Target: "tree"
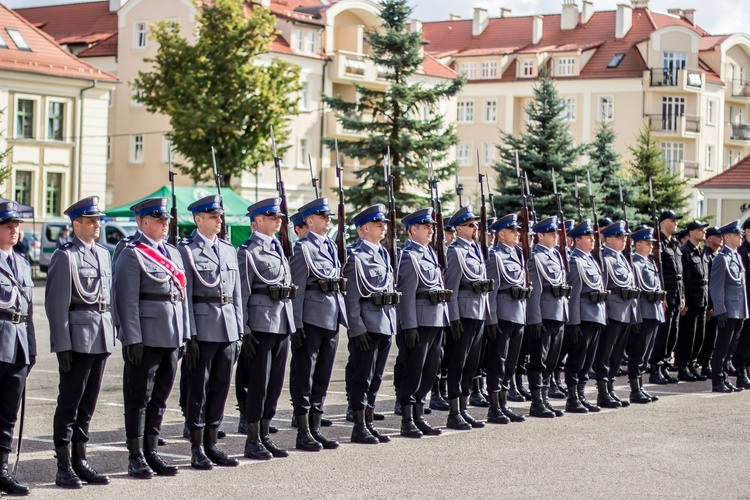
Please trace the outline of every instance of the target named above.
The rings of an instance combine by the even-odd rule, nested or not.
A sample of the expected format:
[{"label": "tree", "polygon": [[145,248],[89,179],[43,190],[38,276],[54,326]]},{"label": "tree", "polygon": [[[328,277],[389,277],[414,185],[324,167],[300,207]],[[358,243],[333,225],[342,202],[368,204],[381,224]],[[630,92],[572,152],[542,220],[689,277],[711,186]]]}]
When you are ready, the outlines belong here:
[{"label": "tree", "polygon": [[266,9],[254,5],[247,14],[242,0],[212,0],[212,2],[198,2],[198,13],[196,17],[196,42],[192,44],[181,34],[179,25],[173,22],[161,22],[156,25],[152,37],[160,44],[156,56],[145,61],[153,63],[153,71],[139,73],[133,84],[139,99],[151,113],[163,113],[169,116],[172,129],[169,137],[176,150],[190,163],[175,165],[197,183],[212,180],[211,147],[215,147],[217,164],[227,186],[235,175],[254,170],[260,165],[272,159],[268,128],[273,125],[278,145],[284,144],[288,135],[289,116],[297,113],[300,67],[275,58],[268,64],[258,64],[258,56],[268,52],[277,33],[275,29],[276,17]]},{"label": "tree", "polygon": [[[13,147],[9,147],[4,150],[0,149],[0,184],[5,182],[10,176],[12,172],[12,167],[6,163],[6,159],[12,148]],[[0,131],[0,136],[5,136],[4,131]],[[4,115],[4,110],[0,110],[0,116]]]},{"label": "tree", "polygon": [[686,193],[687,182],[676,175],[671,173],[662,156],[662,151],[649,126],[645,126],[640,131],[636,139],[636,145],[628,147],[633,157],[631,168],[635,185],[639,187],[639,192],[634,201],[634,205],[638,221],[653,225],[653,218],[649,193],[649,179],[653,180],[653,189],[657,210],[671,209],[683,216],[689,215],[687,208],[689,197]]},{"label": "tree", "polygon": [[[346,101],[340,96],[323,96],[323,100],[336,114],[337,119],[345,129],[366,135],[360,139],[338,141],[340,151],[349,157],[361,160],[368,165],[359,168],[356,173],[360,183],[347,189],[347,201],[357,209],[385,200],[383,160],[389,147],[391,155],[394,191],[398,196],[397,210],[399,216],[410,209],[425,205],[424,193],[428,192],[427,163],[430,154],[435,165],[436,179],[445,180],[452,177],[456,167],[454,162],[440,166],[445,159],[449,148],[457,144],[458,140],[454,125],[446,126],[443,115],[438,114],[440,102],[456,95],[466,81],[461,77],[431,87],[411,81],[423,62],[421,33],[407,30],[406,24],[413,9],[407,5],[407,0],[384,0],[381,4],[382,30],[375,29],[365,32],[371,48],[370,60],[385,71],[388,84],[387,90],[375,90],[355,83],[359,99],[355,102]],[[326,138],[327,147],[333,147],[334,139]],[[449,199],[451,194],[447,193],[440,198]]]},{"label": "tree", "polygon": [[[516,212],[520,209],[520,190],[516,174],[515,156],[517,152],[521,175],[527,174],[538,219],[557,214],[557,205],[553,195],[552,170],[555,171],[557,186],[562,198],[564,216],[573,217],[577,212],[574,196],[574,176],[578,176],[580,180],[585,181],[585,170],[578,163],[580,156],[586,152],[587,145],[575,145],[565,119],[566,105],[560,98],[552,79],[545,77],[533,88],[534,98],[525,108],[527,116],[527,129],[517,137],[509,133],[502,132],[501,137],[503,145],[499,147],[500,161],[493,166],[498,173],[497,182],[499,193],[494,199],[499,215]],[[582,184],[582,196],[586,191]]]},{"label": "tree", "polygon": [[607,216],[620,221],[623,217],[619,189],[621,185],[628,221],[632,223],[635,212],[632,202],[636,199],[637,191],[632,180],[626,175],[620,155],[614,150],[614,143],[616,134],[610,124],[601,122],[597,128],[594,140],[589,147],[588,155],[590,159],[588,167],[596,193],[597,210],[600,217]]}]

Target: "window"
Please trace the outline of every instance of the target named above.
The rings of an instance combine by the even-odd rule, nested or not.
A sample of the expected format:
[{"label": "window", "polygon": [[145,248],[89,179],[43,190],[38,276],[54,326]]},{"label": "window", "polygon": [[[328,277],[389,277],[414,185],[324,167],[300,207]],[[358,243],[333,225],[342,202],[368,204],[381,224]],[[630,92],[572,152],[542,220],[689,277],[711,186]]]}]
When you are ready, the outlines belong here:
[{"label": "window", "polygon": [[352,59],[347,57],[345,60],[345,73],[348,75],[364,75],[365,69],[365,62],[361,60],[357,59]]},{"label": "window", "polygon": [[387,79],[389,75],[389,69],[388,67],[384,65],[380,64],[376,65],[377,74],[377,78],[380,79]]},{"label": "window", "polygon": [[16,29],[7,28],[6,30],[11,39],[19,50],[26,51],[32,51],[28,43],[24,38],[20,32]]},{"label": "window", "polygon": [[466,78],[470,80],[476,78],[476,63],[472,62],[464,62],[459,64],[459,73],[466,77]]},{"label": "window", "polygon": [[295,48],[297,52],[303,52],[304,48],[304,34],[303,30],[299,29],[297,30],[296,31],[296,43]]},{"label": "window", "polygon": [[684,161],[684,151],[685,147],[683,143],[669,142],[662,142],[661,145],[662,153],[662,157],[673,173],[675,172],[675,168],[680,162]]},{"label": "window", "polygon": [[141,101],[143,94],[143,93],[142,89],[139,89],[133,88],[131,95],[131,107],[143,107],[144,105],[142,101]]},{"label": "window", "polygon": [[297,146],[297,166],[301,168],[308,166],[308,142],[306,138],[299,138]]},{"label": "window", "polygon": [[472,166],[471,155],[472,145],[469,143],[460,143],[457,147],[457,151],[456,155],[458,166]]},{"label": "window", "polygon": [[467,100],[465,101],[458,101],[457,105],[458,107],[457,119],[458,123],[473,123],[474,119],[474,100]]},{"label": "window", "polygon": [[311,53],[315,53],[316,51],[316,33],[311,31],[312,32],[308,32],[307,41],[307,52]]},{"label": "window", "polygon": [[147,22],[137,22],[134,26],[134,48],[139,49],[145,49],[147,42]]},{"label": "window", "polygon": [[707,102],[707,112],[706,121],[708,125],[715,125],[715,113],[716,105],[715,100],[709,99]]},{"label": "window", "polygon": [[706,169],[711,170],[715,169],[714,168],[715,155],[714,152],[714,146],[712,145],[707,145],[706,152]]},{"label": "window", "polygon": [[45,204],[46,212],[46,216],[61,216],[62,196],[62,173],[47,173]]},{"label": "window", "polygon": [[106,149],[106,158],[107,164],[111,164],[111,136],[107,136]]},{"label": "window", "polygon": [[47,138],[52,140],[63,141],[64,113],[64,103],[60,102],[49,102],[48,105],[47,130]]},{"label": "window", "polygon": [[571,58],[562,58],[557,60],[557,76],[573,76],[575,68],[575,59]]},{"label": "window", "polygon": [[497,78],[497,62],[482,62],[482,78],[484,79]]},{"label": "window", "polygon": [[482,150],[482,166],[492,166],[495,161],[495,156],[496,148],[495,144],[491,143],[484,143]]},{"label": "window", "polygon": [[561,115],[564,121],[571,122],[576,120],[576,98],[562,98],[561,101],[564,107]]},{"label": "window", "polygon": [[484,123],[497,123],[497,100],[484,100],[483,119]]},{"label": "window", "polygon": [[731,167],[733,163],[732,160],[732,150],[727,150],[727,156],[726,154],[727,160],[727,167]]},{"label": "window", "polygon": [[131,146],[130,163],[138,164],[139,163],[143,163],[144,157],[144,139],[143,135],[132,135],[131,138]]},{"label": "window", "polygon": [[530,78],[535,76],[534,60],[526,60],[522,62],[521,78]]},{"label": "window", "polygon": [[0,36],[0,48],[7,49],[8,47],[7,42],[2,38],[4,37]]},{"label": "window", "polygon": [[15,172],[15,182],[14,199],[18,204],[31,205],[32,176],[32,172],[28,171],[19,171],[21,170]]},{"label": "window", "polygon": [[668,52],[664,52],[663,57],[663,70],[665,82],[666,85],[675,85],[677,82],[677,75],[679,70],[686,67],[686,61],[687,57],[686,53]]},{"label": "window", "polygon": [[310,105],[309,100],[309,86],[308,82],[303,82],[301,91],[300,98],[299,106],[301,110],[308,110]]},{"label": "window", "polygon": [[162,157],[161,162],[164,164],[169,164],[171,159],[173,162],[173,156],[171,151],[171,143],[169,139],[166,135],[162,135]]},{"label": "window", "polygon": [[34,113],[35,101],[26,99],[18,99],[16,138],[25,139],[34,139]]},{"label": "window", "polygon": [[614,117],[614,98],[610,96],[604,97],[599,97],[599,121],[604,122],[609,122],[613,121]]},{"label": "window", "polygon": [[108,108],[112,109],[114,102],[114,89],[113,89],[109,91],[108,96]]},{"label": "window", "polygon": [[432,113],[430,105],[428,102],[422,102],[420,106],[420,120],[425,121],[431,120],[432,118]]},{"label": "window", "polygon": [[608,63],[607,68],[614,68],[618,67],[620,63],[621,63],[625,56],[625,54],[621,53],[619,53],[614,55],[610,62]]}]

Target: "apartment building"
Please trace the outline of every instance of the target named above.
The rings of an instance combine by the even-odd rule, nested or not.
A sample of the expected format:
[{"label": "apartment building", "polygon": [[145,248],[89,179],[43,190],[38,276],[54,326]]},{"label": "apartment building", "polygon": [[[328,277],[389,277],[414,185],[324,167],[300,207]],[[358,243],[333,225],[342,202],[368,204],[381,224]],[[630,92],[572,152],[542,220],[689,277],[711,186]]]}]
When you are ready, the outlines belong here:
[{"label": "apartment building", "polygon": [[750,217],[750,156],[747,156],[728,169],[713,177],[696,185],[696,189],[700,191],[705,200],[706,213],[711,216],[711,223],[715,225],[722,225],[733,220],[739,219],[742,223]]}]

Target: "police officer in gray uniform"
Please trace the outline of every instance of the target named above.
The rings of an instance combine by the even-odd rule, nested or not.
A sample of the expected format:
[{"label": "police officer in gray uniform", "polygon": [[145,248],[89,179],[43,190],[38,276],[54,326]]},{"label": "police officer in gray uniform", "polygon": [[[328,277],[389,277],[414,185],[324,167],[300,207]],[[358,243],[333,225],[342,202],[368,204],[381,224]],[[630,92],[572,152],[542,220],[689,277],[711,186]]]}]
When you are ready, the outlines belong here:
[{"label": "police officer in gray uniform", "polygon": [[296,296],[296,287],[292,284],[290,268],[279,241],[273,236],[281,229],[282,217],[279,198],[267,198],[248,207],[248,215],[257,228],[248,240],[239,247],[238,254],[242,293],[242,316],[244,320],[243,353],[239,362],[246,364],[249,377],[245,413],[248,423],[248,435],[245,446],[245,457],[266,460],[288,456],[288,452],[276,446],[270,437],[270,422],[274,415],[283,384],[289,343],[289,334],[295,330],[292,299]]},{"label": "police officer in gray uniform", "polygon": [[717,337],[712,362],[712,376],[713,392],[724,392],[743,391],[742,387],[735,387],[728,379],[723,367],[731,343],[740,333],[744,322],[748,317],[748,304],[745,286],[745,268],[737,251],[743,241],[743,236],[737,220],[722,226],[719,230],[723,237],[724,246],[714,259],[711,266],[710,277],[710,293],[714,310],[717,320]]},{"label": "police officer in gray uniform", "polygon": [[406,229],[408,238],[402,248],[398,270],[398,291],[402,294],[399,306],[399,317],[402,329],[399,347],[403,361],[402,378],[398,393],[402,409],[401,436],[417,438],[427,435],[440,435],[440,429],[431,427],[424,419],[424,407],[426,396],[433,386],[439,368],[444,329],[448,324],[447,302],[451,293],[444,289],[442,275],[437,256],[430,244],[434,231],[433,208],[423,208],[406,216],[401,220]]},{"label": "police officer in gray uniform", "polygon": [[388,436],[379,432],[373,425],[375,403],[393,337],[397,329],[397,307],[400,295],[395,290],[393,266],[389,255],[380,244],[386,233],[387,223],[392,222],[385,216],[385,205],[379,204],[369,207],[351,218],[361,238],[350,248],[349,257],[344,269],[344,276],[347,280],[346,308],[349,327],[349,361],[351,365],[348,375],[349,401],[354,413],[355,422],[352,433],[352,442],[367,444],[385,443],[391,440]]},{"label": "police officer in gray uniform", "polygon": [[567,281],[571,288],[571,295],[569,304],[570,318],[568,323],[570,340],[568,357],[566,362],[565,373],[569,394],[566,404],[566,411],[574,413],[598,412],[600,408],[586,399],[584,392],[599,340],[600,333],[606,325],[606,314],[605,303],[610,292],[605,289],[601,269],[591,253],[595,246],[596,233],[588,220],[583,220],[570,233],[576,245],[570,254],[570,274]]},{"label": "police officer in gray uniform", "polygon": [[[72,241],[65,244],[52,255],[48,271],[45,293],[45,308],[50,327],[51,352],[56,353],[59,365],[59,393],[53,422],[53,438],[58,465],[56,484],[63,487],[80,488],[82,479],[88,483],[103,484],[109,483],[109,477],[97,473],[87,462],[86,445],[89,440],[89,425],[95,410],[106,362],[114,348],[115,339],[111,313],[111,299],[112,275],[109,251],[96,242],[101,229],[100,217],[104,215],[98,208],[98,196],[91,196],[77,202],[63,212],[71,219],[75,235]],[[73,460],[71,464],[71,441]]]},{"label": "police officer in gray uniform", "polygon": [[637,302],[640,293],[636,283],[634,273],[623,251],[626,246],[629,233],[623,221],[618,221],[600,229],[606,244],[603,250],[603,272],[605,287],[610,293],[605,304],[607,323],[601,335],[593,364],[593,369],[596,375],[598,395],[596,404],[608,408],[629,407],[629,402],[620,399],[614,392],[615,379],[625,353],[631,325],[636,319]]},{"label": "police officer in gray uniform", "polygon": [[448,391],[450,408],[447,425],[450,429],[467,430],[484,427],[484,423],[473,418],[467,411],[468,399],[473,379],[479,367],[483,338],[483,329],[484,321],[491,316],[488,295],[494,286],[486,275],[486,266],[478,244],[476,242],[479,217],[473,214],[471,205],[467,205],[458,210],[449,221],[456,229],[457,237],[447,250],[447,256],[445,278],[445,288],[453,291],[449,306],[450,332],[447,342],[450,353],[448,363]]},{"label": "police officer in gray uniform", "polygon": [[295,329],[291,336],[292,354],[289,382],[297,428],[296,448],[306,451],[318,451],[322,448],[335,449],[340,445],[336,440],[328,439],[320,433],[323,407],[329,384],[339,340],[339,326],[348,327],[343,294],[346,288],[345,281],[340,277],[341,265],[335,245],[327,236],[331,214],[328,198],[319,198],[299,208],[299,220],[294,227],[304,226],[307,230],[306,235],[296,242],[294,255],[290,260],[292,279],[298,289],[297,295],[293,302]]},{"label": "police officer in gray uniform", "polygon": [[157,453],[157,445],[163,417],[176,372],[179,349],[191,336],[186,290],[186,279],[183,262],[179,250],[165,241],[169,225],[168,198],[149,198],[133,206],[134,213],[142,220],[141,236],[127,244],[118,258],[114,271],[115,300],[120,326],[118,337],[122,344],[125,367],[125,423],[129,460],[128,473],[135,478],[150,478],[154,472],[161,475],[175,475],[179,468],[167,464]]},{"label": "police officer in gray uniform", "polygon": [[487,383],[489,394],[488,422],[505,424],[511,421],[520,422],[525,420],[524,416],[515,414],[507,405],[507,398],[510,381],[514,374],[523,338],[526,315],[526,302],[532,290],[527,286],[524,258],[518,246],[521,227],[515,214],[509,214],[500,218],[491,226],[491,230],[496,233],[497,245],[490,250],[487,265],[487,277],[495,282],[494,290],[489,294],[490,316],[485,326],[487,337]]},{"label": "police officer in gray uniform", "polygon": [[19,238],[19,225],[22,221],[18,211],[18,204],[12,201],[0,201],[0,490],[10,495],[25,495],[29,493],[29,486],[18,482],[10,473],[8,462],[13,436],[13,432],[27,377],[35,363],[37,354],[31,297],[33,284],[31,268],[26,260],[12,251]]},{"label": "police officer in gray uniform", "polygon": [[196,201],[188,207],[198,228],[190,236],[179,242],[179,249],[186,268],[188,301],[190,316],[191,339],[186,343],[184,361],[188,370],[187,398],[185,408],[191,443],[191,465],[198,469],[211,469],[213,464],[221,466],[237,466],[239,462],[227,456],[217,445],[218,434],[231,382],[233,365],[238,348],[237,342],[243,329],[240,277],[236,253],[231,243],[218,237],[221,230],[223,209],[221,195],[211,195]]}]

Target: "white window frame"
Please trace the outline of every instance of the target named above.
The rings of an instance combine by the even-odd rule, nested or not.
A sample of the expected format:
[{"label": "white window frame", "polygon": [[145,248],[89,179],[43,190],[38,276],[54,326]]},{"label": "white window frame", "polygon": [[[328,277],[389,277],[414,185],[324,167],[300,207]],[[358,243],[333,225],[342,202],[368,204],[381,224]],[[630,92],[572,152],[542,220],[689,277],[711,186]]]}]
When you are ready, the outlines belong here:
[{"label": "white window frame", "polygon": [[316,32],[312,31],[308,31],[306,41],[305,48],[306,46],[306,52],[313,54],[317,52],[317,36]]},{"label": "white window frame", "polygon": [[477,66],[476,62],[460,62],[459,65],[459,73],[466,77],[469,81],[470,80],[476,79],[476,70]]},{"label": "white window frame", "polygon": [[556,76],[560,77],[569,76],[575,76],[575,58],[569,57],[563,57],[558,59],[557,58],[556,71]]},{"label": "white window frame", "polygon": [[577,121],[576,97],[562,97],[561,100],[565,108],[561,114],[563,121],[570,123]]},{"label": "white window frame", "polygon": [[599,122],[610,122],[614,121],[614,96],[599,96]]},{"label": "white window frame", "polygon": [[472,143],[458,143],[456,151],[456,158],[458,165],[463,167],[472,166],[472,151],[473,147]]},{"label": "white window frame", "polygon": [[535,65],[533,60],[521,60],[521,65],[519,77],[522,78],[532,78],[536,76],[536,72]]},{"label": "white window frame", "polygon": [[[162,147],[161,160],[162,164],[169,164],[169,141],[167,135],[162,135]],[[172,154],[172,160],[174,164],[174,154]]]},{"label": "white window frame", "polygon": [[295,36],[296,40],[295,45],[295,50],[300,53],[304,51],[304,46],[305,42],[304,38],[304,31],[301,29],[297,29],[295,32]]},{"label": "white window frame", "polygon": [[496,156],[497,146],[493,143],[483,143],[482,150],[482,166],[493,166],[495,162]]},{"label": "white window frame", "polygon": [[715,149],[714,145],[706,145],[706,159],[705,170],[715,170]]},{"label": "white window frame", "polygon": [[145,21],[138,21],[134,23],[134,29],[133,48],[136,50],[143,50],[147,48],[148,36],[148,23]]},{"label": "white window frame", "polygon": [[498,70],[498,66],[496,61],[484,61],[481,65],[481,79],[492,79],[497,78]]},{"label": "white window frame", "polygon": [[[26,140],[38,140],[40,136],[39,131],[39,127],[41,116],[42,99],[38,96],[27,95],[23,94],[16,94],[14,97],[14,109],[13,132],[13,136],[15,139]],[[21,137],[18,133],[18,122],[19,102],[20,100],[33,101],[32,124],[32,132],[31,137]]]},{"label": "white window frame", "polygon": [[305,137],[299,137],[297,140],[297,155],[296,168],[304,169],[309,167],[308,166],[309,140]]},{"label": "white window frame", "polygon": [[131,92],[130,107],[140,108],[145,107],[143,103],[137,100],[137,96],[138,98],[142,93],[143,92],[139,90],[134,87],[131,86]]},{"label": "white window frame", "polygon": [[12,28],[6,28],[6,31],[13,42],[16,46],[18,50],[30,52],[31,48],[30,46],[23,36],[23,35],[18,29]]},{"label": "white window frame", "polygon": [[661,142],[662,156],[668,167],[673,173],[680,162],[684,161],[685,157],[685,143],[679,142]]},{"label": "white window frame", "polygon": [[707,102],[706,125],[715,125],[716,121],[715,119],[716,111],[716,99],[708,99]]},{"label": "white window frame", "polygon": [[457,123],[466,124],[474,123],[474,101],[472,98],[467,100],[459,100],[457,103]]},{"label": "white window frame", "polygon": [[135,134],[130,136],[129,164],[144,164],[144,153],[145,139],[142,134]]},{"label": "white window frame", "polygon": [[483,123],[497,123],[498,115],[498,99],[486,99],[483,103]]},{"label": "white window frame", "polygon": [[309,86],[309,82],[302,82],[301,85],[299,106],[299,110],[306,111],[310,110],[310,99]]},{"label": "white window frame", "polygon": [[[44,125],[45,139],[49,141],[63,142],[67,140],[69,127],[69,117],[71,106],[70,100],[64,99],[46,98],[45,108]],[[50,108],[50,104],[60,104],[63,106],[62,111],[62,139],[54,139],[49,132]]]},{"label": "white window frame", "polygon": [[419,119],[422,121],[428,121],[432,119],[432,112],[430,104],[427,102],[422,102],[419,107]]}]

